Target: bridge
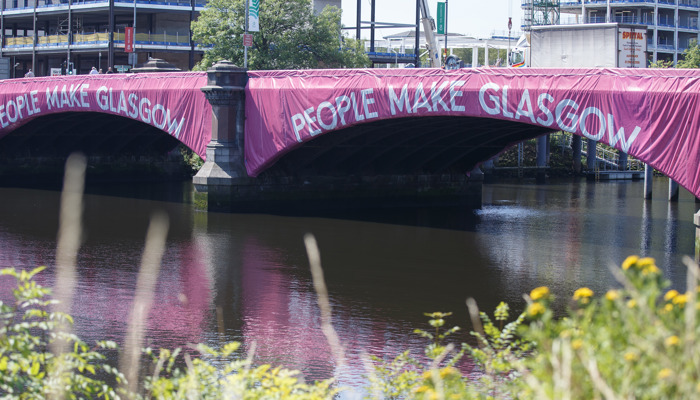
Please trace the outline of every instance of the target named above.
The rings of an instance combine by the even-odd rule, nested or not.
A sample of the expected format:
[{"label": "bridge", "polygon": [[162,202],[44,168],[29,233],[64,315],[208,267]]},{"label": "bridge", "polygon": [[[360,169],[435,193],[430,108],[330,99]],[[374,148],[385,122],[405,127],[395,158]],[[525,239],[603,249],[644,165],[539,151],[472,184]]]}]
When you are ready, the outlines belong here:
[{"label": "bridge", "polygon": [[[434,191],[462,196],[481,184],[469,179],[469,171],[515,143],[559,130],[605,143],[658,169],[700,198],[700,71],[669,69],[519,69],[497,68],[446,70],[436,69],[403,69],[248,71],[223,61],[204,73],[83,75],[6,80],[0,82],[0,145],[11,132],[68,113],[89,122],[94,115],[110,115],[164,132],[207,160],[193,182],[213,210],[232,198],[254,204],[262,200],[330,198],[331,193],[346,199],[351,191],[370,198],[389,187],[388,196]],[[60,138],[62,127],[44,122],[39,127]],[[81,128],[74,122],[69,129]]]}]

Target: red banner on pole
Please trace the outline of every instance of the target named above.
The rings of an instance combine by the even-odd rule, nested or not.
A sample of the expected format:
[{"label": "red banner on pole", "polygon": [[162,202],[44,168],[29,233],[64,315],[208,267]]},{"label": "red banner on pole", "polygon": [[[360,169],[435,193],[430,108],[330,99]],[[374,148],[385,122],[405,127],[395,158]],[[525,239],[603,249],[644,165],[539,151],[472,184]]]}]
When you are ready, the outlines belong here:
[{"label": "red banner on pole", "polygon": [[134,51],[134,28],[132,27],[125,27],[125,31],[124,50],[125,52],[130,53]]}]

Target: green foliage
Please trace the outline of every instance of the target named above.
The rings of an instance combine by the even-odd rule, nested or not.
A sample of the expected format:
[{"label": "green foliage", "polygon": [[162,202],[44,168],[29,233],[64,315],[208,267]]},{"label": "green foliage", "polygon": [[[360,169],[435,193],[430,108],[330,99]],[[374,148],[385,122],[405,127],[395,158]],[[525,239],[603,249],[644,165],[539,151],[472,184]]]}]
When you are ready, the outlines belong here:
[{"label": "green foliage", "polygon": [[660,59],[655,62],[651,62],[649,65],[650,68],[673,68],[673,60],[668,60]]},{"label": "green foliage", "polygon": [[[0,302],[0,396],[13,398],[36,399],[59,396],[69,398],[100,398],[109,399],[118,398],[117,391],[109,386],[101,377],[110,376],[112,381],[121,382],[124,378],[122,374],[105,364],[106,357],[101,353],[93,349],[74,335],[57,330],[59,324],[72,324],[73,320],[70,316],[62,313],[46,311],[56,302],[46,299],[51,290],[36,283],[32,278],[45,268],[40,267],[28,272],[7,268],[0,270],[0,276],[12,276],[18,281],[13,293],[16,302],[12,305]],[[59,340],[65,341],[72,351],[57,355],[49,351],[49,346]],[[103,350],[116,348],[116,343],[103,341],[96,344],[95,349]]]},{"label": "green foliage", "polygon": [[676,66],[678,68],[700,68],[700,47],[698,44],[697,40],[691,41],[691,45],[683,51],[682,59],[679,59]]},{"label": "green foliage", "polygon": [[183,158],[183,162],[188,168],[190,173],[193,175],[201,168],[204,163],[203,159],[200,157],[190,149],[183,145],[179,147],[180,153]]},{"label": "green foliage", "polygon": [[482,311],[479,315],[483,328],[483,333],[477,332],[471,332],[477,339],[478,347],[466,345],[469,353],[482,371],[480,379],[480,389],[484,393],[495,396],[501,388],[518,376],[514,363],[523,358],[531,348],[531,344],[519,338],[516,333],[526,318],[525,313],[521,313],[517,319],[503,326],[504,322],[509,319],[509,306],[502,301],[497,307],[494,313],[495,320],[499,323],[497,327],[487,314]]},{"label": "green foliage", "polygon": [[[488,66],[495,66],[500,58],[501,61],[500,66],[505,67],[507,66],[507,49],[489,49],[489,55]],[[456,48],[452,49],[452,53],[461,59],[466,64],[472,64],[472,54],[474,49],[470,48]],[[477,56],[479,65],[484,66],[486,65],[484,61],[485,57],[485,52],[483,49],[475,48],[478,52]]]},{"label": "green foliage", "polygon": [[[419,329],[414,330],[415,333],[430,340],[431,342],[426,348],[425,353],[428,358],[433,361],[437,360],[447,352],[448,352],[447,346],[444,344],[444,340],[449,336],[460,330],[459,326],[455,326],[447,330],[441,334],[440,329],[445,325],[445,318],[452,315],[452,313],[434,312],[432,313],[425,313],[424,315],[431,318],[428,322],[430,326],[434,328],[435,332],[433,333]],[[447,366],[453,366],[463,355],[464,351],[462,351],[450,359]]]},{"label": "green foliage", "polygon": [[252,360],[233,357],[240,346],[236,341],[223,346],[220,351],[202,344],[197,345],[196,349],[203,357],[192,358],[185,352],[186,368],[176,367],[176,360],[181,350],[170,351],[162,349],[156,354],[150,349],[146,349],[146,354],[152,357],[155,374],[146,378],[144,387],[147,393],[147,398],[170,399],[217,399],[227,398],[247,400],[267,399],[314,400],[332,399],[339,390],[331,387],[332,380],[328,380],[307,384],[298,378],[298,371],[268,365],[252,366]]},{"label": "green foliage", "polygon": [[[248,65],[250,69],[295,69],[364,67],[369,66],[369,60],[365,53],[361,42],[342,36],[340,28],[341,11],[335,7],[326,7],[319,15],[315,15],[309,0],[261,0],[259,9],[260,31],[253,33],[253,46],[248,48]],[[193,36],[195,40],[210,46],[197,68],[203,70],[220,60],[227,59],[240,66],[244,65],[244,48],[242,42],[242,36],[244,32],[244,13],[245,3],[241,0],[210,0],[198,19],[192,23]]]},{"label": "green foliage", "polygon": [[435,332],[417,329],[413,332],[431,341],[424,350],[428,361],[424,364],[409,355],[408,351],[403,352],[394,359],[387,363],[376,357],[372,357],[373,364],[370,376],[370,392],[373,399],[417,399],[464,398],[465,393],[471,392],[461,374],[454,366],[463,356],[465,352],[465,344],[460,351],[454,352],[454,345],[445,343],[446,338],[461,329],[456,326],[441,332],[445,324],[445,318],[453,313],[434,312],[423,314],[430,318],[428,322]]},{"label": "green foliage", "polygon": [[688,264],[696,277],[689,280],[687,293],[681,294],[674,290],[662,293],[668,282],[663,279],[652,258],[628,257],[620,269],[613,270],[622,285],[622,289],[610,290],[600,299],[593,299],[593,292],[587,288],[577,289],[571,300],[573,305],[566,318],[555,319],[549,308],[550,296],[539,296],[533,291],[528,312],[533,321],[522,331],[524,337],[536,343],[536,353],[518,365],[523,375],[514,391],[523,399],[593,399],[597,398],[620,399],[692,399],[700,397],[700,343],[697,339],[700,332],[700,310],[697,304],[697,267]]},{"label": "green foliage", "polygon": [[371,360],[373,361],[372,372],[369,377],[369,380],[373,398],[390,399],[402,399],[410,397],[421,381],[421,366],[419,362],[410,356],[408,349],[389,362],[385,362],[376,356],[371,356]]}]

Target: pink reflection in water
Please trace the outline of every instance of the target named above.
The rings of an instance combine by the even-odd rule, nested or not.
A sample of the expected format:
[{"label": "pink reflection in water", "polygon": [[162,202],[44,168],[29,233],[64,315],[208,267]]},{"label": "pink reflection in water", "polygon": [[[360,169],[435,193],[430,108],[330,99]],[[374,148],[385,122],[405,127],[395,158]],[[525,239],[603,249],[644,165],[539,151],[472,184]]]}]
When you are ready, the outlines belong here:
[{"label": "pink reflection in water", "polygon": [[[173,348],[203,341],[207,319],[210,315],[211,293],[211,279],[202,252],[193,241],[169,248],[166,252],[147,323],[146,346]],[[122,342],[134,296],[137,268],[120,266],[113,268],[105,267],[101,248],[93,246],[81,249],[78,270],[78,280],[71,314],[75,317],[75,332],[88,343],[105,339]],[[20,269],[31,269],[43,263],[49,264],[48,269],[36,276],[36,282],[48,288],[54,285],[53,259],[43,260],[35,256],[28,259],[16,256],[11,258],[7,255],[33,254],[32,243],[18,240],[13,235],[0,235],[4,257],[0,255],[0,268],[13,267]],[[0,300],[14,303],[12,292],[16,281],[9,277],[0,278]],[[138,265],[139,255],[135,255],[130,261],[137,261],[132,265]],[[129,259],[130,255],[118,255]]]}]

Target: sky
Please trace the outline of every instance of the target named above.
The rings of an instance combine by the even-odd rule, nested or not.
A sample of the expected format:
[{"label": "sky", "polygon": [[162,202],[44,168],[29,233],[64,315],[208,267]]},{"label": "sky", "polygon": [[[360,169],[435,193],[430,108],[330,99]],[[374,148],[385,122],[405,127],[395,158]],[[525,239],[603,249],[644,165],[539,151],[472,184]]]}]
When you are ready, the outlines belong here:
[{"label": "sky", "polygon": [[[447,26],[449,33],[456,33],[483,38],[490,37],[494,32],[499,35],[507,36],[508,31],[508,17],[512,17],[514,36],[519,36],[520,28],[522,13],[520,6],[521,0],[447,0]],[[376,0],[375,22],[415,24],[415,0]],[[357,0],[342,0],[342,24],[346,27],[356,27]],[[361,21],[370,21],[371,0],[361,0]],[[386,35],[411,28],[404,28],[400,29],[377,29],[375,34],[378,40]],[[437,0],[428,0],[431,16],[436,20],[437,8]],[[363,38],[369,39],[370,32],[368,28],[361,33]],[[355,30],[347,31],[351,37],[355,37]]]}]

